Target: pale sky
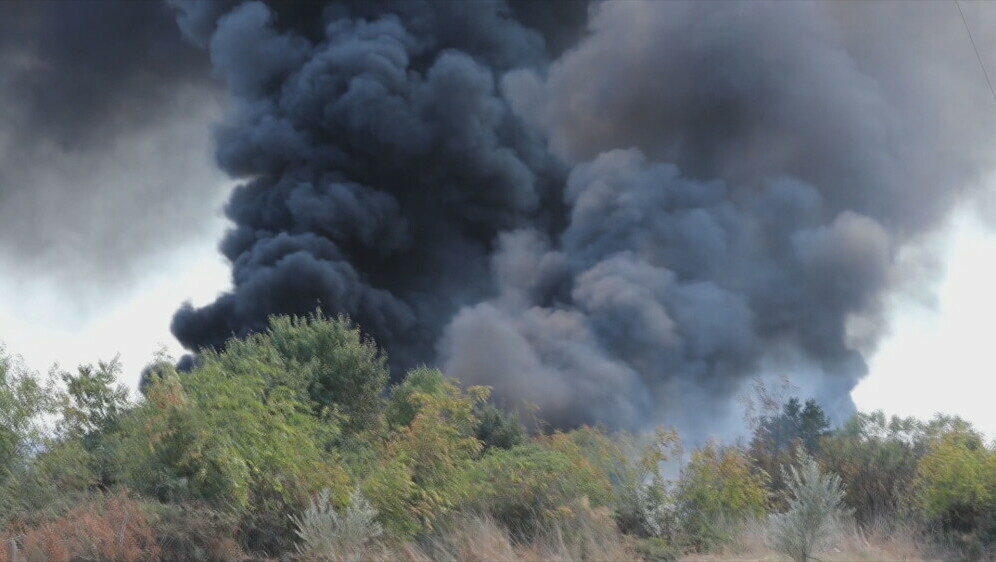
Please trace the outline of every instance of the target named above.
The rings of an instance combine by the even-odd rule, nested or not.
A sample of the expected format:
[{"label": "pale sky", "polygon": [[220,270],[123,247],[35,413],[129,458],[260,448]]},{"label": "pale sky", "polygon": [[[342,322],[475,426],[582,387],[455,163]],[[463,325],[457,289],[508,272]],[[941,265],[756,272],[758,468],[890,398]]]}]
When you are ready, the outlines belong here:
[{"label": "pale sky", "polygon": [[895,311],[891,319],[891,330],[869,362],[870,373],[851,394],[860,410],[882,409],[889,414],[927,418],[938,412],[961,415],[991,437],[996,435],[996,409],[992,405],[994,372],[996,368],[996,341],[992,327],[996,311],[996,232],[981,223],[977,213],[964,208],[954,216],[942,242],[945,249],[943,261],[945,272],[933,304],[926,304],[913,298],[894,295]]},{"label": "pale sky", "polygon": [[43,282],[30,287],[12,287],[10,282],[0,279],[0,324],[3,328],[1,337],[9,353],[21,355],[29,368],[44,373],[54,362],[69,370],[79,364],[108,360],[119,354],[123,369],[121,382],[132,389],[136,389],[140,372],[158,350],[164,348],[176,358],[184,352],[168,330],[171,316],[183,301],[190,300],[196,304],[206,304],[228,285],[229,268],[215,248],[224,223],[219,219],[213,237],[180,249],[158,260],[156,271],[140,280],[128,291],[107,300],[104,307],[92,307],[74,314],[65,314],[74,307],[73,296]]}]

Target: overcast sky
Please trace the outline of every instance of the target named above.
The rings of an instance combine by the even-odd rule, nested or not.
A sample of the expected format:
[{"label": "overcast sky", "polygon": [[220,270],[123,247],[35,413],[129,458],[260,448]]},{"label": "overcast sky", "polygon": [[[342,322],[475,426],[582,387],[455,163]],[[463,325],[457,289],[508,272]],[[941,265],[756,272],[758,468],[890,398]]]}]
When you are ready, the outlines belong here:
[{"label": "overcast sky", "polygon": [[[234,184],[216,165],[214,127],[231,103],[205,55],[178,34],[169,11],[157,3],[111,0],[90,4],[88,10],[67,2],[0,2],[0,208],[0,342],[32,368],[45,373],[54,362],[65,368],[120,355],[124,368],[122,382],[135,389],[141,368],[162,348],[177,357],[184,352],[169,331],[170,320],[182,302],[205,306],[229,287],[230,268],[216,248],[228,226],[221,210]],[[899,259],[925,271],[913,287],[896,286],[886,299],[886,336],[866,350],[870,371],[851,396],[860,409],[926,418],[938,411],[961,415],[996,437],[996,409],[991,408],[996,352],[991,325],[996,312],[996,234],[991,227],[996,190],[996,175],[981,184],[941,226],[907,245]]]}]

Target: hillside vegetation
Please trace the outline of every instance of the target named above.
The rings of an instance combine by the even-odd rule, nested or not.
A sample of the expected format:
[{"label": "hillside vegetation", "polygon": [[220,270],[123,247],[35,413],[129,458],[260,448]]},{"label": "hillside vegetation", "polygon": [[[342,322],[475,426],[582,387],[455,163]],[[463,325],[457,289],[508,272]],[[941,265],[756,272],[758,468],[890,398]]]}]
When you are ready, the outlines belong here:
[{"label": "hillside vegetation", "polygon": [[761,388],[747,421],[752,438],[741,444],[712,443],[685,451],[678,434],[664,429],[635,436],[591,427],[555,432],[534,418],[525,422],[491,402],[488,387],[463,387],[430,368],[415,369],[391,387],[385,356],[347,319],[315,315],[306,318],[273,316],[268,332],[230,341],[223,351],[203,353],[190,373],[177,373],[170,358],[161,357],[144,373],[141,398],[133,402],[116,382],[119,368],[115,361],[39,377],[0,351],[0,560],[607,560],[736,559],[797,560],[986,558],[996,542],[996,450],[963,419],[940,416],[929,423],[862,413],[834,430],[815,401],[774,400]]}]

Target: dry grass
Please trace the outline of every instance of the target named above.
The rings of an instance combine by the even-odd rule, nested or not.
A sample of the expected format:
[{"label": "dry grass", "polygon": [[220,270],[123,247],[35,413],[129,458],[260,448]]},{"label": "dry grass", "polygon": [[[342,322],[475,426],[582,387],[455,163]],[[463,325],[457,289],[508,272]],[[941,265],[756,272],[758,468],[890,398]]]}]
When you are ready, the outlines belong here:
[{"label": "dry grass", "polygon": [[488,516],[468,515],[457,518],[446,528],[419,544],[409,543],[394,545],[375,543],[361,549],[340,553],[329,560],[336,562],[356,562],[360,561],[383,562],[475,562],[516,561],[545,562],[638,560],[638,556],[627,547],[607,512],[596,510],[579,513],[578,518],[562,526],[546,529],[528,542],[515,542],[508,531]]},{"label": "dry grass", "polygon": [[[834,547],[816,554],[817,558],[825,562],[934,561],[960,559],[957,554],[925,541],[922,534],[909,525],[883,522],[862,530],[851,524],[838,528],[835,534]],[[744,527],[739,533],[735,533],[735,540],[725,548],[706,554],[692,554],[682,557],[683,561],[711,562],[728,561],[791,561],[786,555],[776,552],[769,547],[768,526],[765,522],[755,522]]]}]

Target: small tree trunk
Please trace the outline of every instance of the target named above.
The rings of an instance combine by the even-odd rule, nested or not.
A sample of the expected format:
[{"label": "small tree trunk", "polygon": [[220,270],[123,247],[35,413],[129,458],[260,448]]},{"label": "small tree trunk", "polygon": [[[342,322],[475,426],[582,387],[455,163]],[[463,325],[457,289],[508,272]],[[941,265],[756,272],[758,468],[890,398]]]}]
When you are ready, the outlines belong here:
[{"label": "small tree trunk", "polygon": [[14,539],[9,539],[8,544],[8,556],[11,562],[20,562],[19,552],[17,544]]}]

